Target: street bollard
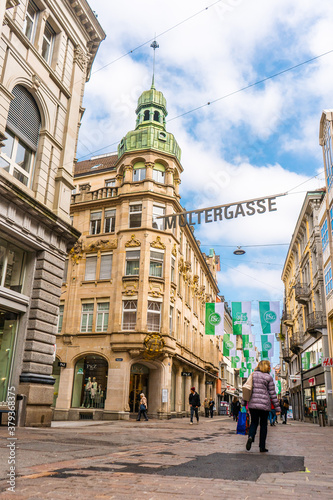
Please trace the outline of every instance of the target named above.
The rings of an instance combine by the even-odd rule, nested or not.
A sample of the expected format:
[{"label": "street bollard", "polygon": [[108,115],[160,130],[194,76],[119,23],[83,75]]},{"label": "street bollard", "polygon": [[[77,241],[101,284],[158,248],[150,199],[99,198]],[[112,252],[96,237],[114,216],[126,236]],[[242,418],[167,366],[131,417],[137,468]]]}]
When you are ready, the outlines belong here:
[{"label": "street bollard", "polygon": [[319,424],[321,427],[325,427],[326,426],[325,417],[324,413],[321,410],[319,413]]}]

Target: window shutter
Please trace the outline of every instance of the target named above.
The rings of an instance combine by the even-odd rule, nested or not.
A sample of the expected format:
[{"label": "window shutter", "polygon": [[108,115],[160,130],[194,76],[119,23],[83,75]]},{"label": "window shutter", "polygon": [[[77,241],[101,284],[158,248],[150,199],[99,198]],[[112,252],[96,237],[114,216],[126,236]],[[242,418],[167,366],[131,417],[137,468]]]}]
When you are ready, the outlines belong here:
[{"label": "window shutter", "polygon": [[100,279],[111,279],[112,259],[112,254],[106,254],[108,255],[103,255],[101,256],[100,275]]},{"label": "window shutter", "polygon": [[11,93],[15,96],[10,104],[7,122],[8,127],[21,139],[30,147],[35,151],[37,148],[39,134],[41,123],[41,119],[38,107],[34,99],[28,91],[23,86],[15,86]]},{"label": "window shutter", "polygon": [[96,279],[96,272],[97,260],[97,256],[91,256],[86,258],[85,281],[86,280],[87,281]]}]

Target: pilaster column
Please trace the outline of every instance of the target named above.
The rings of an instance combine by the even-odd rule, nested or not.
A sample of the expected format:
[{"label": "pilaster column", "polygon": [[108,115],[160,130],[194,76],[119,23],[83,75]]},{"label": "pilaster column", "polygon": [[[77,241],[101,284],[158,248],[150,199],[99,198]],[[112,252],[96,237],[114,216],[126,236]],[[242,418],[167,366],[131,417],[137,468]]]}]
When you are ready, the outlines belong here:
[{"label": "pilaster column", "polygon": [[175,193],[178,197],[179,195],[179,186],[181,182],[181,180],[179,179],[175,179],[174,181],[175,189]]},{"label": "pilaster column", "polygon": [[117,174],[116,179],[116,186],[117,188],[120,187],[123,181],[123,175],[119,174]]},{"label": "pilaster column", "polygon": [[173,184],[173,179],[174,169],[171,167],[167,167],[166,170],[166,184]]},{"label": "pilaster column", "polygon": [[176,384],[175,407],[175,411],[178,412],[182,411],[182,378],[183,378],[181,374],[182,370],[183,369],[180,365],[177,370],[176,380]]},{"label": "pilaster column", "polygon": [[130,182],[132,181],[132,177],[133,167],[130,165],[126,165],[124,168],[125,177],[124,178],[124,182]]},{"label": "pilaster column", "polygon": [[206,396],[206,391],[205,378],[205,374],[202,373],[199,377],[199,391],[201,403],[203,402]]},{"label": "pilaster column", "polygon": [[154,163],[152,162],[147,162],[145,163],[146,171],[146,179],[152,179],[153,177],[153,171]]}]

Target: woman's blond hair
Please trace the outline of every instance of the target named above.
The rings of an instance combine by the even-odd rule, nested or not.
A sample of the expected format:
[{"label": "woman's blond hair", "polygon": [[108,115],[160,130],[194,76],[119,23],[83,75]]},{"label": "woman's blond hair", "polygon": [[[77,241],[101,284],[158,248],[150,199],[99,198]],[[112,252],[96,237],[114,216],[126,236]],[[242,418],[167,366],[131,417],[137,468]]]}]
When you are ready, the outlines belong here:
[{"label": "woman's blond hair", "polygon": [[259,362],[257,367],[256,370],[265,373],[270,373],[271,369],[271,365],[269,360],[263,360]]}]

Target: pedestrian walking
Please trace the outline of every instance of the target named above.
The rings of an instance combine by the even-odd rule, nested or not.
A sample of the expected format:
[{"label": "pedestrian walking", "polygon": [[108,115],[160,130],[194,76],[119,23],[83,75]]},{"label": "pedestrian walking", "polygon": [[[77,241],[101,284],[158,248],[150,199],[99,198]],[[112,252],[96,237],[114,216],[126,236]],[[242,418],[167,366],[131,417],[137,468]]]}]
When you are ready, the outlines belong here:
[{"label": "pedestrian walking", "polygon": [[204,401],[204,405],[205,417],[208,418],[209,418],[209,403],[207,398],[205,398]]},{"label": "pedestrian walking", "polygon": [[215,407],[215,403],[213,399],[211,398],[210,397],[209,406],[210,417],[213,418],[214,409]]},{"label": "pedestrian walking", "polygon": [[199,394],[195,391],[195,387],[191,387],[191,392],[189,396],[190,412],[190,423],[192,426],[193,422],[193,415],[195,414],[197,421],[198,424],[199,422],[199,415],[198,411],[200,406],[201,406]]},{"label": "pedestrian walking", "polygon": [[142,414],[146,421],[148,421],[147,412],[147,399],[144,394],[145,393],[141,393],[140,395],[139,410],[137,418],[137,421],[140,421],[141,417]]},{"label": "pedestrian walking", "polygon": [[272,402],[277,412],[280,412],[279,402],[276,395],[274,383],[272,376],[270,374],[271,366],[269,360],[261,360],[253,373],[252,380],[253,381],[252,394],[248,406],[251,417],[251,422],[249,430],[249,436],[246,445],[246,449],[249,451],[254,440],[260,422],[259,446],[260,452],[269,452],[266,448],[267,427],[268,417]]},{"label": "pedestrian walking", "polygon": [[285,396],[282,398],[281,409],[282,423],[285,424],[287,424],[287,415],[289,407],[289,403],[287,397]]},{"label": "pedestrian walking", "polygon": [[231,405],[231,410],[233,418],[234,421],[238,421],[238,417],[240,409],[240,403],[237,397],[235,396],[234,395]]},{"label": "pedestrian walking", "polygon": [[277,421],[276,411],[274,406],[272,402],[271,405],[271,409],[269,413],[269,417],[270,425],[273,426],[274,426]]}]

